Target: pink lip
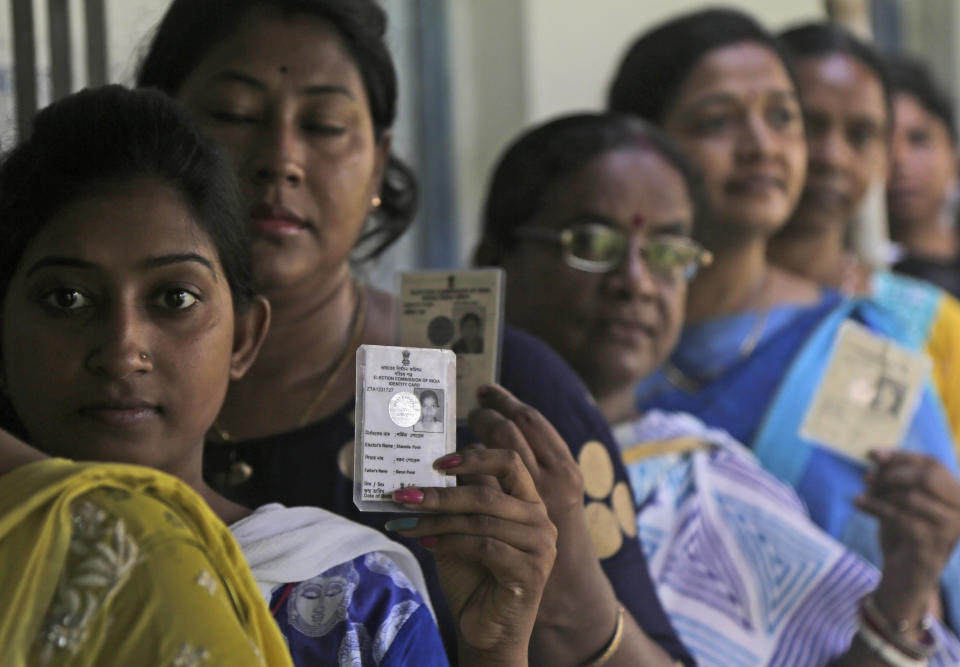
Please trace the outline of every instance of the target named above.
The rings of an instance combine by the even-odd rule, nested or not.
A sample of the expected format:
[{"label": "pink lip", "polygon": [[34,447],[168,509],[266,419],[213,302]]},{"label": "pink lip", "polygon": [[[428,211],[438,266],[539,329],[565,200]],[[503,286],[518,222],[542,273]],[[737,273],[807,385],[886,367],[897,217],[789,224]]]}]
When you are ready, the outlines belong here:
[{"label": "pink lip", "polygon": [[308,228],[308,223],[297,213],[282,205],[261,203],[253,206],[250,212],[252,228],[256,233],[274,236],[285,236],[299,233]]},{"label": "pink lip", "polygon": [[163,412],[159,406],[145,401],[130,400],[89,403],[80,408],[79,413],[85,417],[109,426],[136,426],[157,418]]}]

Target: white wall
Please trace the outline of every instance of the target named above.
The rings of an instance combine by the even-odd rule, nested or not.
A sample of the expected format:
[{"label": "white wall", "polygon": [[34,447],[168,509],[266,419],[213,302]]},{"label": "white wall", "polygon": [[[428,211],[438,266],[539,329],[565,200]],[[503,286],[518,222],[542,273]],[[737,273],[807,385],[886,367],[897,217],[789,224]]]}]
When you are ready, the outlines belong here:
[{"label": "white wall", "polygon": [[[565,112],[602,108],[606,88],[620,57],[633,38],[655,24],[676,14],[718,4],[701,0],[493,0],[456,0],[450,40],[455,71],[453,107],[457,172],[457,190],[461,231],[461,261],[466,262],[475,245],[482,199],[491,168],[507,143],[525,126]],[[796,22],[826,18],[822,0],[727,0],[724,4],[745,9],[774,31]]]},{"label": "white wall", "polygon": [[[536,121],[576,108],[598,108],[603,105],[607,87],[613,72],[627,46],[640,34],[655,24],[683,13],[715,4],[696,0],[524,0],[524,24],[527,28],[524,52],[527,73],[526,104],[528,121]],[[723,2],[728,6],[742,8],[755,16],[774,31],[796,22],[824,17],[823,0],[739,0]]]}]

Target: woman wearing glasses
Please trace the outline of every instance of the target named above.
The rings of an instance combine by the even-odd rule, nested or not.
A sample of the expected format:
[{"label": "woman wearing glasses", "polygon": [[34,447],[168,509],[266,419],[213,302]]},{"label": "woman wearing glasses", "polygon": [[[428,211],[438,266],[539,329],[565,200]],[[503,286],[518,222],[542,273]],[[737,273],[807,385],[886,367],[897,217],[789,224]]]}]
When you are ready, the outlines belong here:
[{"label": "woman wearing glasses", "polygon": [[[838,452],[837,448],[864,445],[848,434],[827,447],[825,437],[808,433],[846,428],[854,419],[859,428],[872,425],[866,411],[876,387],[858,377],[863,365],[831,366],[835,344],[854,321],[870,330],[869,343],[888,351],[888,342],[906,340],[903,324],[883,309],[852,299],[767,263],[767,240],[785,223],[801,195],[807,159],[803,122],[795,84],[774,38],[747,16],[732,10],[705,10],[674,19],[639,37],[623,59],[609,94],[610,108],[640,116],[662,127],[703,173],[710,214],[698,223],[694,236],[712,250],[715,262],[691,283],[686,306],[687,326],[664,369],[639,385],[638,407],[690,412],[711,426],[720,427],[751,448],[766,469],[796,489],[818,526],[876,564],[881,560],[875,516],[894,516],[918,509],[917,498],[950,504],[930,483],[931,470],[957,472],[952,440],[938,397],[925,380],[915,382],[917,400],[905,405],[901,423],[886,433],[900,433],[898,447],[928,455],[914,467],[903,493],[879,503],[854,499],[863,493],[867,462]],[[950,619],[960,619],[960,557],[955,551],[943,571],[941,594]],[[850,419],[810,410],[829,370],[842,377],[826,390],[847,392],[841,406]],[[853,353],[862,339],[850,333],[845,354]],[[903,611],[913,619],[922,618],[926,604]],[[869,368],[867,375],[881,376],[883,368]]]},{"label": "woman wearing glasses", "polygon": [[[960,532],[942,524],[944,544],[920,527],[883,518],[884,528],[897,538],[886,543],[889,565],[882,574],[814,525],[794,492],[764,471],[749,451],[726,434],[682,413],[636,413],[633,388],[667,359],[680,334],[688,282],[712,257],[689,237],[702,208],[698,200],[699,185],[686,161],[661,133],[638,120],[620,116],[590,115],[567,116],[530,130],[514,142],[498,163],[488,194],[478,262],[501,264],[508,273],[507,305],[510,322],[544,338],[582,375],[604,414],[616,425],[639,510],[636,521],[663,604],[688,648],[703,665],[886,665],[873,648],[908,659],[929,656],[931,664],[955,664],[960,655],[960,643],[940,624],[899,637],[881,637],[858,621],[860,599],[873,592],[864,609],[876,621],[879,602],[901,594],[927,598],[936,587],[939,570],[923,570],[923,583],[899,570],[892,546],[915,557],[932,549],[947,556]],[[878,479],[890,473],[903,459],[878,465]],[[882,497],[880,487],[866,495]]]}]

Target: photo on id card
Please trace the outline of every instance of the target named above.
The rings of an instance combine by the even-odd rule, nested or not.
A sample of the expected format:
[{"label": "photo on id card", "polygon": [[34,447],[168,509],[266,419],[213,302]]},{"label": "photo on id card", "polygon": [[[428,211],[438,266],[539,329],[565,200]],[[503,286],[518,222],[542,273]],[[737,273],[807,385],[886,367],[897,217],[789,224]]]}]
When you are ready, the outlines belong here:
[{"label": "photo on id card", "polygon": [[357,373],[354,466],[354,501],[360,511],[412,511],[392,500],[392,492],[407,487],[444,487],[457,485],[455,477],[441,473],[432,467],[435,460],[456,450],[456,355],[450,350],[368,345],[361,345],[357,352]]},{"label": "photo on id card", "polygon": [[501,268],[479,270],[410,272],[400,274],[398,290],[401,307],[398,337],[399,345],[450,349],[457,357],[457,392],[456,417],[461,423],[465,421],[471,410],[478,406],[477,391],[482,384],[492,384],[498,381],[502,337],[504,273]]},{"label": "photo on id card", "polygon": [[931,363],[926,355],[912,351],[888,339],[879,336],[862,325],[848,320],[841,325],[827,368],[801,425],[800,433],[802,437],[859,462],[866,462],[869,450],[896,448],[902,440],[919,403],[923,386],[929,375]]}]

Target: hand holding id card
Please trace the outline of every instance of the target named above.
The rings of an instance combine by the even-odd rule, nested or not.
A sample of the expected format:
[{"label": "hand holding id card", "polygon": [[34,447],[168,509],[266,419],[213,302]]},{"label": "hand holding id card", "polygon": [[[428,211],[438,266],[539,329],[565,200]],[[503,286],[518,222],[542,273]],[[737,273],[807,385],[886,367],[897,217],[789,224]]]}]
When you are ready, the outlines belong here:
[{"label": "hand holding id card", "polygon": [[356,422],[354,460],[354,501],[360,511],[412,511],[392,501],[392,492],[407,487],[447,487],[456,485],[455,478],[433,469],[434,460],[456,450],[456,357],[452,351],[388,346],[362,345],[357,352]]}]

